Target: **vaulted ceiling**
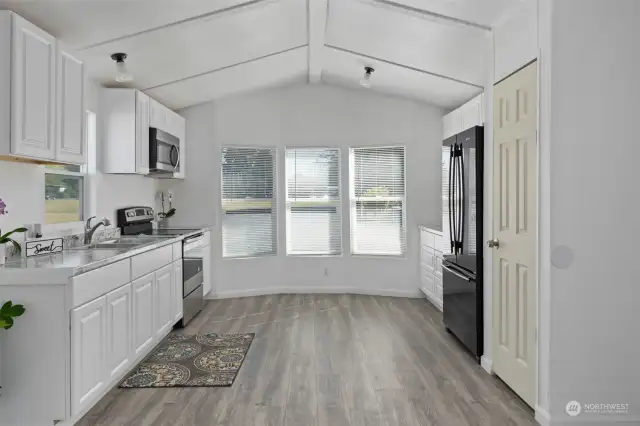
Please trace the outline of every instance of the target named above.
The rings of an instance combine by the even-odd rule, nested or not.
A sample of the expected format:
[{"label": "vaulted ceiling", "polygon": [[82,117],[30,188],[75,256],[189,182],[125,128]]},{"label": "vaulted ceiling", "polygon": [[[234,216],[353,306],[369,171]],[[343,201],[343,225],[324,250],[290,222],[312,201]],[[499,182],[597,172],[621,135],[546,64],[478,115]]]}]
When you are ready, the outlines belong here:
[{"label": "vaulted ceiling", "polygon": [[492,26],[523,0],[248,0],[0,0],[0,8],[13,10],[77,50],[86,62],[89,75],[110,87],[120,86],[114,81],[115,67],[110,55],[116,52],[128,53],[127,66],[136,79],[128,86],[140,89],[174,109],[185,107],[240,92],[304,81],[358,87],[366,65],[374,68],[371,90],[420,100],[446,108],[456,107],[482,90],[485,79],[485,51]]}]

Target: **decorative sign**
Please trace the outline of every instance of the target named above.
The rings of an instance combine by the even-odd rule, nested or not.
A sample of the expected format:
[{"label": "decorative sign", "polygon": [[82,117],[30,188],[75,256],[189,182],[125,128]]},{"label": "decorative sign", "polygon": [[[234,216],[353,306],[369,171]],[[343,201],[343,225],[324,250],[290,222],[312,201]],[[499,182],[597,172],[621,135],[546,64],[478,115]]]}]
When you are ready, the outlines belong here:
[{"label": "decorative sign", "polygon": [[63,252],[63,238],[54,238],[52,239],[40,239],[27,241],[25,244],[26,250],[25,248],[26,257],[30,257],[42,255],[47,255],[55,253]]}]

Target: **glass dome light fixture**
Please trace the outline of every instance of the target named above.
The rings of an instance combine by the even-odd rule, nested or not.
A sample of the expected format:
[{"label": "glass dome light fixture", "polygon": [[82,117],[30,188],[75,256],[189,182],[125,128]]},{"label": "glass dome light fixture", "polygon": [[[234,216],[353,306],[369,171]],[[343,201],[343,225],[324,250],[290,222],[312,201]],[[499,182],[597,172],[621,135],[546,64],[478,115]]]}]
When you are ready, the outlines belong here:
[{"label": "glass dome light fixture", "polygon": [[125,62],[127,55],[126,53],[115,53],[110,56],[116,63],[116,73],[115,80],[118,82],[129,82],[133,80],[133,76],[128,72]]},{"label": "glass dome light fixture", "polygon": [[371,83],[370,79],[372,74],[375,70],[374,68],[367,66],[364,67],[365,73],[363,77],[360,81],[360,85],[366,88],[370,88],[371,87]]}]

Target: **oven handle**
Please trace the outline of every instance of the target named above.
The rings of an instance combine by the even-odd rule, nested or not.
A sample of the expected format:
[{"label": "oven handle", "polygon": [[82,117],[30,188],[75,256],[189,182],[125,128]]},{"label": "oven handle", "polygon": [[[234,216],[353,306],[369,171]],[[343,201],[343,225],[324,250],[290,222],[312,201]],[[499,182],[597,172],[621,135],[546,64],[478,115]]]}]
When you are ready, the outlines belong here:
[{"label": "oven handle", "polygon": [[459,278],[464,280],[471,283],[472,279],[459,273],[450,268],[445,265],[441,266],[446,270]]}]

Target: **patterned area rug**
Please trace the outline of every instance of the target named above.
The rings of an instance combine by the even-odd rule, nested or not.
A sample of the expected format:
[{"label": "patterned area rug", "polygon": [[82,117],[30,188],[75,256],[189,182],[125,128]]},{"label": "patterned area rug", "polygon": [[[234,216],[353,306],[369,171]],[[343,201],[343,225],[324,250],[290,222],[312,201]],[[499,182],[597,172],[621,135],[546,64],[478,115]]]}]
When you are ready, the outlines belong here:
[{"label": "patterned area rug", "polygon": [[210,334],[192,336],[176,334],[170,335],[142,362],[121,382],[119,388],[183,387],[227,387],[232,385],[244,361],[245,357],[254,338],[255,333],[237,334],[226,334],[208,333]]}]

